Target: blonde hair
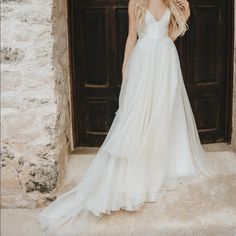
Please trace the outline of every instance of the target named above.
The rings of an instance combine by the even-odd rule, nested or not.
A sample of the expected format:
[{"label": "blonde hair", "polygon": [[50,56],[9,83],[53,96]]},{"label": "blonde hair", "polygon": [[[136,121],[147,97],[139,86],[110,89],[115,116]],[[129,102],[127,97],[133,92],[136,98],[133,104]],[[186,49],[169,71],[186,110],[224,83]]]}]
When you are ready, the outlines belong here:
[{"label": "blonde hair", "polygon": [[[164,0],[165,3],[169,8],[171,12],[170,22],[169,27],[169,35],[172,37],[176,38],[179,36],[183,36],[186,31],[188,30],[188,26],[186,22],[184,13],[176,2],[175,0]],[[144,26],[144,22],[146,10],[148,2],[148,0],[134,0],[135,6],[135,15],[138,23],[141,28]]]}]

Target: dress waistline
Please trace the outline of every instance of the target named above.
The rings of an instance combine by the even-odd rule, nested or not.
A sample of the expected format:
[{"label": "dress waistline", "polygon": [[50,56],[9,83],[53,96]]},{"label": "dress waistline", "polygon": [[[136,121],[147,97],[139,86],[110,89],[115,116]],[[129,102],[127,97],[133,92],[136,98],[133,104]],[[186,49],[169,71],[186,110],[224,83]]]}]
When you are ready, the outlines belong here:
[{"label": "dress waistline", "polygon": [[170,38],[168,35],[158,36],[159,37],[155,36],[151,36],[146,35],[138,37],[138,40],[158,40],[163,39]]}]

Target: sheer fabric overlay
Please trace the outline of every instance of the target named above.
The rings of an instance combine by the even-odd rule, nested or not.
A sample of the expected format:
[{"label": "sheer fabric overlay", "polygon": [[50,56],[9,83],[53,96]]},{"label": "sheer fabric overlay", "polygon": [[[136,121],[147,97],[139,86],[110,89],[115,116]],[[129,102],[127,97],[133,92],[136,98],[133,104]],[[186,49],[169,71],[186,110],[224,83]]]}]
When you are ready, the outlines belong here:
[{"label": "sheer fabric overlay", "polygon": [[74,236],[86,231],[91,224],[98,221],[103,215],[122,209],[129,211],[138,211],[145,202],[156,202],[168,190],[176,188],[179,183],[189,184],[198,180],[201,175],[211,177],[216,174],[213,166],[208,161],[200,142],[194,118],[184,84],[182,76],[178,54],[174,44],[167,34],[170,17],[170,11],[168,7],[161,20],[157,22],[150,14],[146,14],[145,22],[146,26],[143,31],[138,30],[139,38],[135,47],[132,52],[126,67],[122,83],[119,99],[119,107],[107,136],[80,183],[72,189],[58,197],[55,201],[41,211],[38,217],[45,235],[53,235]]}]

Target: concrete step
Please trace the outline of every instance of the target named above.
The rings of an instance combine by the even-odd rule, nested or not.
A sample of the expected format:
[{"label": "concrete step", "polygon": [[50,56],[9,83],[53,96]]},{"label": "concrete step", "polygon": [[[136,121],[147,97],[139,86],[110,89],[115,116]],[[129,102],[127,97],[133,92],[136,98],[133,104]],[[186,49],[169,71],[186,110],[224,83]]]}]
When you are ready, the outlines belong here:
[{"label": "concrete step", "polygon": [[[215,149],[207,152],[208,158],[215,161],[217,166],[226,168],[225,175],[219,175],[209,181],[202,180],[189,186],[182,185],[177,189],[171,191],[156,203],[147,203],[137,212],[129,212],[123,211],[115,212],[110,215],[106,215],[97,223],[92,227],[86,235],[97,236],[150,236],[199,236],[236,236],[236,154],[230,150],[218,151]],[[39,223],[36,220],[36,215],[40,209],[2,209],[2,215],[1,219],[2,223],[1,232],[1,236],[35,236],[42,235]],[[84,149],[79,153],[72,154],[68,164],[66,176],[58,192],[60,194],[67,191],[80,182],[84,173],[93,159],[97,149],[91,149],[84,152]]]}]

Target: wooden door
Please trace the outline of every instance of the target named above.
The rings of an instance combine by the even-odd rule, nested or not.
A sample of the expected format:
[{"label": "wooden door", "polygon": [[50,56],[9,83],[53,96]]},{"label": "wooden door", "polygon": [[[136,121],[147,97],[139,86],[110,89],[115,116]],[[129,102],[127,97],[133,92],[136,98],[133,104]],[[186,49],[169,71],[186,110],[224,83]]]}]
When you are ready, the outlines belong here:
[{"label": "wooden door", "polygon": [[[75,146],[100,146],[104,139],[114,118],[114,114],[118,107],[118,100],[121,82],[121,69],[123,58],[124,48],[128,30],[127,0],[71,0],[69,5],[72,67],[73,126]],[[189,24],[190,28],[185,37],[178,39],[176,43],[179,52],[185,83],[198,128],[201,140],[204,143],[223,141],[229,141],[232,93],[231,85],[232,81],[232,41],[233,37],[232,14],[233,1],[213,0],[190,0],[192,15]]]},{"label": "wooden door", "polygon": [[232,68],[233,62],[232,58],[233,52],[233,1],[211,0],[190,0],[191,10],[191,17],[189,21],[189,30],[185,37],[177,41],[181,61],[186,88],[188,93],[194,114],[200,136],[202,143],[222,142],[223,141],[230,142],[231,127],[232,87]]},{"label": "wooden door", "polygon": [[115,112],[118,107],[118,99],[121,83],[121,71],[124,47],[126,39],[128,27],[127,22],[128,18],[127,13],[127,1],[105,0],[73,0],[71,7],[71,32],[73,65],[73,85],[74,113],[74,137],[76,146],[100,146],[105,137],[113,120]]}]

